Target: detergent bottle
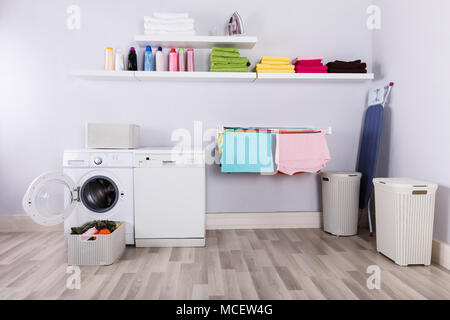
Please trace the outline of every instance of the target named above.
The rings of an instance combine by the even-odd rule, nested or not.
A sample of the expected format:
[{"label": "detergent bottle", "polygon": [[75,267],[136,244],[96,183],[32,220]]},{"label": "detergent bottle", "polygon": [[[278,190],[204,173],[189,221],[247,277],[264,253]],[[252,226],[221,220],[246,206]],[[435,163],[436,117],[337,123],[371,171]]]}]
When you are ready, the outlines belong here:
[{"label": "detergent bottle", "polygon": [[186,57],[185,52],[183,48],[180,48],[178,51],[178,69],[181,73],[182,72],[186,71]]},{"label": "detergent bottle", "polygon": [[153,71],[153,58],[151,46],[146,46],[146,50],[144,56],[144,71]]},{"label": "detergent bottle", "polygon": [[112,47],[106,47],[105,52],[105,65],[104,69],[107,70],[115,70],[113,49]]},{"label": "detergent bottle", "polygon": [[155,67],[156,71],[165,71],[164,60],[163,52],[162,51],[162,47],[158,47],[158,49],[155,55]]},{"label": "detergent bottle", "polygon": [[176,50],[173,48],[172,48],[169,54],[169,71],[174,72],[178,71],[178,62]]},{"label": "detergent bottle", "polygon": [[187,71],[189,72],[193,72],[195,71],[194,56],[194,50],[192,48],[187,50]]},{"label": "detergent bottle", "polygon": [[137,63],[137,57],[136,52],[134,47],[130,47],[130,49],[128,57],[128,62],[127,69],[131,71],[136,71],[138,70]]},{"label": "detergent bottle", "polygon": [[117,71],[121,71],[125,70],[124,57],[121,49],[116,49],[115,60],[115,70]]}]

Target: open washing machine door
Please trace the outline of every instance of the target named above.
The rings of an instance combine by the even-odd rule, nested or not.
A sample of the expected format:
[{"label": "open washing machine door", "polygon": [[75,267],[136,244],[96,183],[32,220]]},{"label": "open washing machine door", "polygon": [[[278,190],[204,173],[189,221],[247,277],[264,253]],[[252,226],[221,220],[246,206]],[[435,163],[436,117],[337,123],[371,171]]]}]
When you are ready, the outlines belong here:
[{"label": "open washing machine door", "polygon": [[63,222],[73,211],[79,201],[79,188],[72,179],[63,173],[52,172],[43,174],[35,179],[30,185],[23,199],[23,208],[32,219],[37,223],[41,225],[52,226]]}]

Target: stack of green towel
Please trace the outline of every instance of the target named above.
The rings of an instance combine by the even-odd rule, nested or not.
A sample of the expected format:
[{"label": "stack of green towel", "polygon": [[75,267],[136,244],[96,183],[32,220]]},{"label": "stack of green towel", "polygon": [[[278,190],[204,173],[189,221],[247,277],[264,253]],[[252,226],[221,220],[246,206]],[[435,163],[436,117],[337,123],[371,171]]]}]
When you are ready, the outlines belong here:
[{"label": "stack of green towel", "polygon": [[248,67],[250,66],[250,62],[248,58],[244,57],[240,57],[239,49],[235,48],[223,48],[213,47],[211,55],[211,63],[210,72],[248,72]]}]

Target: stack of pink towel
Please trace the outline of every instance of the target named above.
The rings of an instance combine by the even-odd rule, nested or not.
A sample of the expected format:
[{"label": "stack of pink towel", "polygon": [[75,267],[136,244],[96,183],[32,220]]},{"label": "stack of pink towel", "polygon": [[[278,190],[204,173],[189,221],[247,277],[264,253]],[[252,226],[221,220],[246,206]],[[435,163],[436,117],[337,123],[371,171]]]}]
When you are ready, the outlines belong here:
[{"label": "stack of pink towel", "polygon": [[296,57],[298,58],[294,59],[293,63],[296,67],[296,73],[328,73],[328,67],[322,64],[323,57]]}]

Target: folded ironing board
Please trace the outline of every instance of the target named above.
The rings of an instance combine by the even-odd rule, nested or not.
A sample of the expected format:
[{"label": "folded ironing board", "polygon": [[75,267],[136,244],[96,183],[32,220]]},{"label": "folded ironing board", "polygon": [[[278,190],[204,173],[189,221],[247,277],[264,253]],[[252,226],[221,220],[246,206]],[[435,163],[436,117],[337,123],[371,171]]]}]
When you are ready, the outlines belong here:
[{"label": "folded ironing board", "polygon": [[364,123],[357,171],[362,173],[360,192],[360,198],[359,205],[360,209],[366,208],[373,190],[373,185],[372,181],[375,176],[380,143],[381,137],[384,108],[382,105],[378,104],[379,105],[370,106],[367,110]]},{"label": "folded ironing board", "polygon": [[372,227],[370,206],[369,202],[373,191],[373,180],[375,177],[380,143],[382,131],[382,126],[384,111],[384,107],[390,94],[390,92],[394,84],[390,83],[388,87],[373,89],[369,95],[369,107],[366,112],[364,123],[360,150],[357,171],[362,173],[360,189],[360,195],[359,206],[361,210],[368,208],[368,214],[370,234],[373,235]]}]

